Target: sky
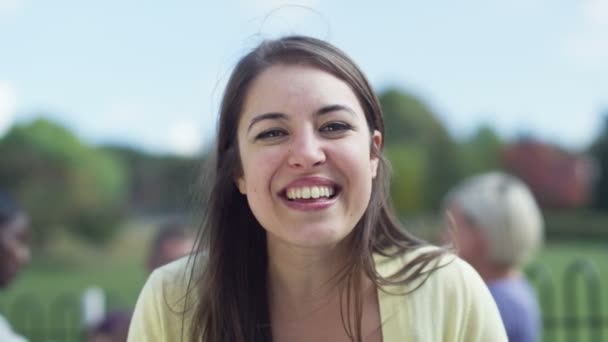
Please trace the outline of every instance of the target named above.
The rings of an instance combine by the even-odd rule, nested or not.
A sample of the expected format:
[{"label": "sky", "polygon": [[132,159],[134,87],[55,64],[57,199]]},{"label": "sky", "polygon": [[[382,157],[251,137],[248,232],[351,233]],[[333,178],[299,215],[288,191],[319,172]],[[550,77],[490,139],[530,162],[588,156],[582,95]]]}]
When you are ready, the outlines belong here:
[{"label": "sky", "polygon": [[395,86],[416,95],[429,105],[456,138],[467,137],[481,124],[490,125],[506,140],[527,134],[575,150],[584,149],[598,135],[608,111],[608,0],[557,1],[553,0],[374,1],[310,0],[142,1],[128,0],[82,1],[0,0],[0,136],[12,125],[45,116],[69,128],[85,141],[92,144],[125,144],[156,153],[194,154],[213,139],[218,104],[226,79],[237,60],[263,39],[290,34],[306,34],[329,41],[348,53],[366,74],[377,92]]}]

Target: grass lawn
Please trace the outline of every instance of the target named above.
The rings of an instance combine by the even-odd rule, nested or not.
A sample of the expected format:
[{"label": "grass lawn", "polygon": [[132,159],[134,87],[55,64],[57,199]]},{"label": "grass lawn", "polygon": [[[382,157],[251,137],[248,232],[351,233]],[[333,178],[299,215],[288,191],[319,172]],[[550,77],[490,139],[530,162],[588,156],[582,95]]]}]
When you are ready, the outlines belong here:
[{"label": "grass lawn", "polygon": [[44,257],[35,254],[32,263],[7,290],[0,293],[0,311],[12,323],[15,330],[27,336],[32,341],[81,341],[79,301],[80,296],[86,288],[93,286],[101,287],[106,293],[108,301],[107,305],[109,309],[129,309],[133,307],[146,277],[144,262],[151,230],[142,228],[126,229],[113,245],[103,248],[97,248],[82,245],[66,239],[61,239],[52,245]]},{"label": "grass lawn", "polygon": [[[26,335],[33,341],[81,341],[78,305],[78,298],[88,286],[99,286],[111,295],[109,308],[131,308],[134,304],[140,289],[145,280],[144,261],[151,232],[152,228],[138,223],[135,227],[126,228],[121,236],[111,246],[101,249],[84,246],[65,239],[59,241],[51,247],[44,258],[38,256],[30,266],[9,289],[0,293],[0,310],[13,324],[15,329]],[[564,293],[564,278],[566,269],[575,259],[582,258],[591,261],[600,276],[601,306],[604,322],[608,321],[608,242],[594,243],[571,242],[549,243],[534,261],[530,270],[536,265],[544,265],[553,278],[555,296],[549,299],[550,290],[538,287],[538,291],[543,301],[544,311],[551,306],[548,301],[552,302],[556,312],[548,316],[562,318],[565,312],[579,316],[588,314],[588,305],[585,297],[582,304],[574,308],[565,308],[565,296],[578,296],[585,293],[582,287],[574,293]],[[565,329],[559,328],[545,332],[545,341],[586,341],[587,333],[577,336],[565,335]],[[608,329],[604,329],[604,337],[608,339]]]}]

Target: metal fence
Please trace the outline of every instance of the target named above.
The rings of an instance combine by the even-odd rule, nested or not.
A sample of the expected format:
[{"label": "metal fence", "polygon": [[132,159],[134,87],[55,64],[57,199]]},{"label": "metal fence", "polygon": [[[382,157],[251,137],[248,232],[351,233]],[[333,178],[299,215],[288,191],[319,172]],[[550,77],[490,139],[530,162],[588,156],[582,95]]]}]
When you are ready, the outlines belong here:
[{"label": "metal fence", "polygon": [[533,264],[527,270],[528,277],[536,288],[543,314],[543,340],[554,342],[603,342],[608,335],[608,316],[606,316],[606,308],[602,307],[605,300],[602,296],[601,275],[596,266],[591,261],[584,259],[576,259],[565,268],[562,279],[556,278],[548,267],[541,264]]}]

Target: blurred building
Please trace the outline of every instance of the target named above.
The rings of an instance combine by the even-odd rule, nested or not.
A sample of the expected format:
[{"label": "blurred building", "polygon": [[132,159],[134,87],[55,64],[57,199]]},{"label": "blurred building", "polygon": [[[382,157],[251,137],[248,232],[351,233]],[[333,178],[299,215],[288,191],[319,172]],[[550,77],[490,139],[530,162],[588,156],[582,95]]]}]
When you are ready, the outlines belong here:
[{"label": "blurred building", "polygon": [[554,146],[529,139],[525,139],[511,145],[506,148],[502,159],[505,170],[521,178],[532,190],[541,207],[557,209],[576,208],[587,205],[591,201],[593,180],[595,172],[595,168],[592,158],[586,155],[576,154],[562,150]]}]

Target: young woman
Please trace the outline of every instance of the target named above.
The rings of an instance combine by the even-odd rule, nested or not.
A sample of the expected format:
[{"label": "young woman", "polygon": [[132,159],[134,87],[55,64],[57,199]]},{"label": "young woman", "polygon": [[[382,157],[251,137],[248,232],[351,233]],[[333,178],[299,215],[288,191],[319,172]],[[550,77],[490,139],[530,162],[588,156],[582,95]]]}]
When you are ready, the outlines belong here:
[{"label": "young woman", "polygon": [[392,212],[387,191],[388,173],[381,151],[384,129],[380,105],[364,75],[344,53],[326,42],[307,37],[293,36],[264,42],[240,60],[231,75],[223,97],[211,175],[207,178],[211,185],[199,246],[199,257],[171,264],[154,272],[143,289],[137,304],[129,335],[129,341],[332,341],[507,341],[497,309],[480,277],[463,261],[414,238],[401,227]]}]

